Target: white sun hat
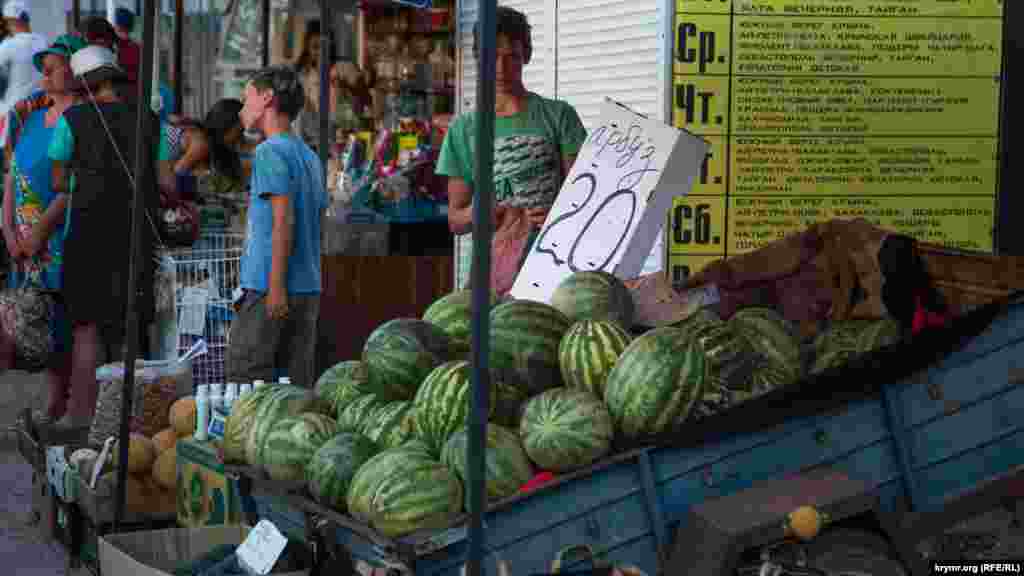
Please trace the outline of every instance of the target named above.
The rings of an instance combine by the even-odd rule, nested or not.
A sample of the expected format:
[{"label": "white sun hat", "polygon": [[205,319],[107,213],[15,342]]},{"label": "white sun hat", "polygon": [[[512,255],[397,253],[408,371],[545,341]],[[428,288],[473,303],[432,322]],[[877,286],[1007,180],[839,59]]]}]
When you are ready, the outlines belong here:
[{"label": "white sun hat", "polygon": [[77,77],[89,81],[99,81],[104,79],[121,80],[127,80],[128,76],[117,63],[116,57],[112,51],[102,46],[91,45],[77,51],[72,55],[70,63],[73,74]]}]

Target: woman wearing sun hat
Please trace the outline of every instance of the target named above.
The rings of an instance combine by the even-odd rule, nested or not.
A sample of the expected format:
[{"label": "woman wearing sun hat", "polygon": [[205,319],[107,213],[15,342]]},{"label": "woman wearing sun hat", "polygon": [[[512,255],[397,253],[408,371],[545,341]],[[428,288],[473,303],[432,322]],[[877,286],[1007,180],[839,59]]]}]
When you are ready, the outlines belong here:
[{"label": "woman wearing sun hat", "polygon": [[11,275],[11,287],[34,287],[54,294],[56,305],[50,328],[55,346],[55,353],[45,373],[49,391],[46,413],[36,415],[37,422],[58,419],[64,415],[70,383],[70,330],[60,296],[61,291],[65,199],[55,193],[51,185],[51,166],[47,152],[56,125],[65,110],[77,102],[70,65],[72,55],[86,45],[82,39],[68,35],[57,37],[52,45],[34,55],[31,62],[42,76],[41,91],[17,103],[7,116],[8,136],[4,152],[10,168],[5,180],[3,220],[5,239],[13,262],[17,264]]},{"label": "woman wearing sun hat", "polygon": [[[72,389],[67,425],[87,426],[92,418],[98,391],[95,372],[98,360],[120,354],[125,334],[124,318],[131,246],[131,212],[134,189],[137,131],[137,107],[125,102],[116,87],[127,80],[127,76],[117,64],[115,54],[102,46],[86,46],[71,57],[71,69],[81,85],[82,103],[69,108],[58,121],[48,154],[53,163],[54,186],[58,193],[67,194],[68,216],[64,252],[63,285],[65,306],[72,328]],[[153,249],[157,218],[158,194],[155,187],[145,191],[146,221],[140,227],[138,262],[142,265],[138,279],[137,307],[140,327],[150,322],[153,306]],[[166,140],[158,135],[159,121],[153,115],[151,142],[158,145],[160,162],[167,159]],[[69,173],[75,174],[74,182],[69,182]]]}]

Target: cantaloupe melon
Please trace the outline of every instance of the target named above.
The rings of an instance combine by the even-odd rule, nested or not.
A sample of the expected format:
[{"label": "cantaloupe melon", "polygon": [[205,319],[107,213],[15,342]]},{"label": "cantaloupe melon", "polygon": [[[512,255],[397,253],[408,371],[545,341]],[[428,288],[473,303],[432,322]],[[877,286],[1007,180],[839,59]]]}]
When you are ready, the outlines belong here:
[{"label": "cantaloupe melon", "polygon": [[162,454],[169,449],[173,448],[176,444],[178,437],[176,431],[172,428],[167,428],[154,435],[152,439],[158,456]]},{"label": "cantaloupe melon", "polygon": [[179,438],[189,436],[195,432],[196,424],[196,405],[194,397],[190,396],[186,396],[175,401],[171,406],[169,412],[169,419],[171,426],[175,431]]},{"label": "cantaloupe melon", "polygon": [[160,516],[172,516],[176,514],[177,503],[176,500],[176,492],[173,490],[168,490],[161,486],[156,479],[152,477],[146,480],[146,488],[150,501],[147,505],[147,510],[150,514],[154,514]]},{"label": "cantaloupe melon", "polygon": [[177,461],[175,448],[167,449],[157,457],[153,465],[152,471],[152,475],[157,484],[165,489],[172,490],[176,487],[176,467]]},{"label": "cantaloupe melon", "polygon": [[153,506],[152,496],[150,487],[146,480],[128,474],[125,489],[125,508],[128,513],[145,514],[149,513]]},{"label": "cantaloupe melon", "polygon": [[[128,470],[130,474],[139,474],[150,475],[156,456],[156,450],[153,441],[145,436],[135,433],[131,433],[129,443]],[[119,466],[120,447],[116,443],[113,448],[113,459],[115,467]]]}]

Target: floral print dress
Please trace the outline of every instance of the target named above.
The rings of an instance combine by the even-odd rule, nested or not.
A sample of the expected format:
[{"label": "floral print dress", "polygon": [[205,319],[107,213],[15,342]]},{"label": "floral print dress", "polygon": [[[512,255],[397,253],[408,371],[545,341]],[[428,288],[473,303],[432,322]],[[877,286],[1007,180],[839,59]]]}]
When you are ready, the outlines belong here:
[{"label": "floral print dress", "polygon": [[[55,128],[45,126],[46,109],[37,109],[20,118],[12,114],[9,122],[20,122],[11,168],[15,193],[15,222],[19,237],[27,238],[34,225],[39,221],[49,205],[56,197],[51,184],[52,164],[47,155],[47,149]],[[35,286],[46,290],[59,291],[61,287],[61,271],[63,252],[64,224],[60,224],[51,236],[42,251],[34,257],[25,261],[13,280],[18,286]]]}]

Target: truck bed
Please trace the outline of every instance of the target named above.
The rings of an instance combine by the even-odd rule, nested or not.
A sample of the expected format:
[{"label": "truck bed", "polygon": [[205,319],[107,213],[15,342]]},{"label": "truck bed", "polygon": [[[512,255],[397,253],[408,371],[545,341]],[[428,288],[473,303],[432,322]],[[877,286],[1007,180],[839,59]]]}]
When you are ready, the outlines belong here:
[{"label": "truck bed", "polygon": [[[516,573],[545,573],[560,549],[586,543],[612,561],[635,565],[651,574],[656,573],[658,541],[662,546],[692,504],[740,491],[759,481],[781,478],[814,468],[830,467],[873,487],[884,511],[905,511],[910,499],[918,512],[941,508],[944,501],[982,481],[1024,463],[1024,423],[1014,417],[1024,409],[1024,333],[1024,300],[1018,298],[986,305],[955,319],[947,328],[922,335],[854,360],[851,364],[766,395],[617,454],[589,468],[565,476],[533,492],[492,505],[486,515],[487,549],[512,562]],[[457,575],[467,553],[465,524],[443,531],[390,540],[334,512],[322,515],[338,520],[337,539],[357,557],[379,565],[381,559],[414,558],[416,575]],[[315,512],[317,506],[297,505],[299,498],[264,494],[255,496],[257,511],[294,537],[305,537],[304,511]]]}]

